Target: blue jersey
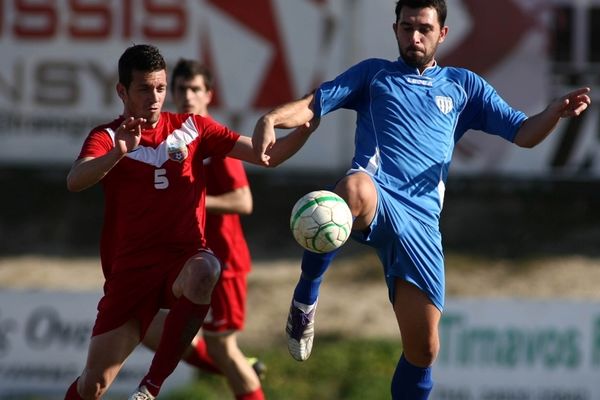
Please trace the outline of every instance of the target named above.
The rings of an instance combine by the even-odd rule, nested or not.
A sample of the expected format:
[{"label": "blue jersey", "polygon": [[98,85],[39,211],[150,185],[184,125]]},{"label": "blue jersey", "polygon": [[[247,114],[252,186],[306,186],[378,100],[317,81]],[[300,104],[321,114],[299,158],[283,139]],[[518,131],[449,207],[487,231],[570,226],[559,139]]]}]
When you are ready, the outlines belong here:
[{"label": "blue jersey", "polygon": [[510,107],[487,82],[473,72],[464,69],[434,66],[427,69],[421,75],[416,68],[409,66],[400,58],[396,61],[369,59],[354,66],[331,81],[323,83],[315,93],[314,113],[318,116],[322,116],[338,108],[353,109],[357,114],[353,168],[363,170],[372,175],[380,185],[392,190],[396,199],[404,204],[410,214],[428,224],[438,225],[443,201],[443,196],[454,145],[468,129],[476,129],[500,136],[511,142],[527,115]]}]

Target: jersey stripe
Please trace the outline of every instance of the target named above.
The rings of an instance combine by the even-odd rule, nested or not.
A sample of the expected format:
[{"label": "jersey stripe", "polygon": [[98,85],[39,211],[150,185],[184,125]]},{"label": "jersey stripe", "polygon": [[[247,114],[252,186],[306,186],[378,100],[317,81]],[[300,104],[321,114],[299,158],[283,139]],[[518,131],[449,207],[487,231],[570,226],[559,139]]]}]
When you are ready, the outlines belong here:
[{"label": "jersey stripe", "polygon": [[[169,158],[168,155],[168,144],[179,141],[188,145],[199,137],[199,133],[192,116],[189,116],[180,127],[172,132],[155,148],[147,146],[138,146],[134,151],[130,152],[126,155],[128,158],[158,167],[162,166]],[[109,128],[107,130],[115,145],[115,131]]]}]

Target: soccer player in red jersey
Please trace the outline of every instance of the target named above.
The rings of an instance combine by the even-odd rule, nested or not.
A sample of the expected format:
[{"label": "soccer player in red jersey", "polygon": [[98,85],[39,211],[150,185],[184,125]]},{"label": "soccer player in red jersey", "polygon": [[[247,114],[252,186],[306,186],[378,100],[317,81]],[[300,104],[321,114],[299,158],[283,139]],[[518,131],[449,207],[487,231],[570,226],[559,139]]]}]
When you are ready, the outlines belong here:
[{"label": "soccer player in red jersey", "polygon": [[204,159],[226,155],[260,165],[276,166],[292,155],[305,143],[314,127],[306,125],[291,132],[272,146],[268,159],[255,154],[250,137],[240,135],[208,118],[189,114],[174,114],[162,111],[167,91],[167,74],[165,60],[155,46],[141,44],[128,47],[118,61],[119,79],[116,90],[123,103],[123,114],[110,123],[94,128],[85,140],[80,153],[67,176],[67,189],[77,192],[101,182],[105,196],[104,225],[100,246],[101,259],[105,276],[104,294],[99,303],[85,366],[81,374],[67,390],[65,399],[100,399],[107,391],[128,356],[141,341],[159,308],[169,309],[158,348],[148,371],[129,400],[152,400],[157,396],[164,381],[171,374],[203,323],[209,308],[212,291],[221,273],[221,263],[207,247],[204,233],[205,195]]},{"label": "soccer player in red jersey", "polygon": [[[261,400],[265,398],[256,369],[262,364],[255,360],[251,365],[237,345],[237,332],[243,330],[247,292],[247,275],[251,269],[251,258],[242,227],[240,215],[252,213],[253,200],[246,173],[240,160],[223,156],[212,156],[204,161],[206,181],[206,216],[205,235],[208,246],[220,260],[223,267],[220,279],[213,290],[210,312],[204,322],[201,335],[196,336],[182,359],[188,363],[206,371],[224,374],[237,400]],[[195,114],[210,118],[208,108],[213,96],[213,78],[210,70],[195,60],[181,59],[174,67],[170,82],[172,98],[178,112]],[[154,350],[158,347],[166,314],[161,311],[155,318],[143,340],[144,345]]]}]

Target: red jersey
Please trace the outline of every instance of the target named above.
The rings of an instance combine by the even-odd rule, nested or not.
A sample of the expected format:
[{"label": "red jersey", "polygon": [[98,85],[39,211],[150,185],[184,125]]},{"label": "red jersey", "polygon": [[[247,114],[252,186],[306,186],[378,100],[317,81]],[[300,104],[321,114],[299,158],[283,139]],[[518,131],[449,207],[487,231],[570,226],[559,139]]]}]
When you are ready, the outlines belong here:
[{"label": "red jersey", "polygon": [[[223,277],[230,277],[248,273],[251,268],[251,259],[249,250],[245,239],[239,214],[218,214],[206,213],[206,238],[208,246],[223,263],[224,268],[222,273]],[[222,156],[220,157],[211,157],[205,161],[206,185],[207,194],[217,196],[249,185],[243,164],[240,160]]]},{"label": "red jersey", "polygon": [[[101,255],[105,272],[108,266],[111,273],[123,269],[143,267],[160,255],[176,254],[194,248],[207,247],[203,231],[205,215],[205,182],[203,161],[206,157],[225,156],[232,148],[240,135],[212,120],[189,114],[174,114],[163,111],[155,128],[143,130],[139,146],[118,162],[101,181],[105,197],[105,207],[104,224],[101,243]],[[115,132],[124,119],[120,118],[111,123],[93,129],[85,140],[79,158],[103,156],[114,147]]]}]

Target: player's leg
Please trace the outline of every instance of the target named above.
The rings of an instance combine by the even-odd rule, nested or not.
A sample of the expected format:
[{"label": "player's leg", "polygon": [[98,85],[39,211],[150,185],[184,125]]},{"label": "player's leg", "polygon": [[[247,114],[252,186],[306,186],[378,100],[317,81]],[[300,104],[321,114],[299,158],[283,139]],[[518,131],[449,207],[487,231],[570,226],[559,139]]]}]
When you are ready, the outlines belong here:
[{"label": "player's leg", "polygon": [[[367,228],[372,220],[376,210],[377,200],[377,195],[375,187],[370,177],[365,172],[357,172],[346,176],[337,183],[334,191],[346,201],[349,206],[354,218],[353,230],[363,230]],[[333,251],[328,253],[317,253],[304,251],[301,267],[302,274],[294,292],[294,300],[301,304],[310,305],[314,304],[318,296],[319,289],[322,278],[334,257],[337,251]]]},{"label": "player's leg", "polygon": [[103,396],[114,380],[126,359],[139,343],[140,339],[139,335],[140,329],[139,323],[132,320],[115,329],[92,337],[89,346],[86,365],[81,375],[69,389],[64,400],[95,399],[99,399]]},{"label": "player's leg", "polygon": [[246,306],[247,283],[245,274],[240,274],[233,276],[226,276],[222,278],[214,289],[211,302],[211,312],[203,326],[203,332],[209,354],[222,371],[237,399],[252,400],[263,400],[264,396],[259,378],[255,370],[238,346],[237,333],[243,329]]},{"label": "player's leg", "polygon": [[[304,251],[301,267],[301,275],[295,289],[286,327],[286,331],[288,338],[288,348],[292,356],[299,361],[304,361],[310,356],[314,334],[314,321],[319,290],[325,273],[337,253],[337,249],[328,253],[319,254],[308,251]],[[371,177],[363,172],[356,172],[346,176],[337,183],[334,191],[346,201],[354,217],[353,230],[363,230],[368,227],[375,214],[377,205],[377,192]]]},{"label": "player's leg", "polygon": [[185,351],[202,325],[210,305],[211,293],[220,275],[220,261],[211,253],[203,251],[188,259],[173,284],[173,292],[177,300],[167,315],[162,336],[148,373],[140,384],[140,389],[145,389],[153,396],[157,396],[165,379],[173,372]]},{"label": "player's leg", "polygon": [[[192,366],[209,373],[222,374],[222,372],[209,355],[207,350],[206,343],[201,335],[197,334],[190,345],[185,351],[182,357],[183,361]],[[143,339],[142,343],[152,351],[156,351],[159,345],[165,321],[168,314],[168,310],[160,310],[156,315],[148,329]]]},{"label": "player's leg", "polygon": [[404,280],[397,278],[395,283],[394,302],[393,307],[401,334],[403,346],[403,354],[396,368],[392,382],[392,400],[422,400],[427,399],[433,386],[431,378],[431,367],[439,351],[439,344],[438,327],[441,316],[440,310],[434,305],[426,294],[414,285]]},{"label": "player's leg", "polygon": [[258,400],[264,399],[264,395],[262,390],[260,381],[255,371],[245,356],[240,349],[238,345],[236,332],[227,332],[229,333],[219,335],[205,334],[205,339],[209,354],[222,371],[227,379],[228,383],[237,399]]}]

